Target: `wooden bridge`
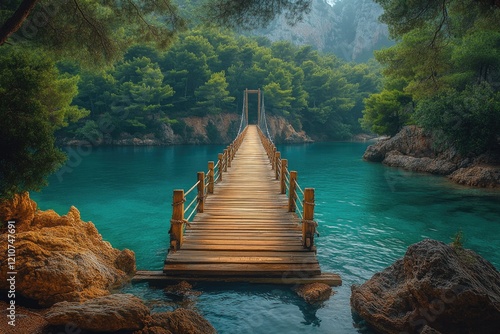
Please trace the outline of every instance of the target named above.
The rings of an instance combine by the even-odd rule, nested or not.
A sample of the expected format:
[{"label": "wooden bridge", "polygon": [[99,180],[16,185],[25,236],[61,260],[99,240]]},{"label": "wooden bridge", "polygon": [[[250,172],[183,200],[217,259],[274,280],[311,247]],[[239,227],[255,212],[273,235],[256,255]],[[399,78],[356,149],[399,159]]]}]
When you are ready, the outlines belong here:
[{"label": "wooden bridge", "polygon": [[301,189],[297,181],[297,172],[288,170],[287,160],[282,158],[273,143],[257,124],[240,127],[240,134],[218,157],[217,163],[208,162],[208,173],[198,172],[198,181],[187,191],[174,189],[173,200],[173,210],[170,233],[170,248],[162,271],[138,271],[133,281],[239,281],[261,283],[295,284],[321,282],[331,285],[341,285],[340,275],[322,273],[316,255],[314,240],[316,225],[314,218],[314,188]]}]

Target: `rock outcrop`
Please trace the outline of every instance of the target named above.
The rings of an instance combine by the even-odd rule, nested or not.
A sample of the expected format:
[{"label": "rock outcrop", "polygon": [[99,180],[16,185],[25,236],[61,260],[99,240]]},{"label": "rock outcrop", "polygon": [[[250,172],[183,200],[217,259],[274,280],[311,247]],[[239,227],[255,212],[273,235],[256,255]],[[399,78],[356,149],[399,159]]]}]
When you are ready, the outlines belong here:
[{"label": "rock outcrop", "polygon": [[267,118],[268,120],[268,128],[269,132],[275,143],[310,143],[314,141],[302,130],[298,131],[283,117],[272,116]]},{"label": "rock outcrop", "polygon": [[400,167],[408,170],[420,172],[426,172],[439,175],[447,176],[456,183],[472,186],[491,188],[496,188],[500,187],[500,164],[497,157],[484,155],[475,157],[462,157],[455,149],[440,149],[433,146],[432,138],[420,128],[415,126],[408,126],[403,128],[400,132],[393,137],[386,140],[382,140],[373,145],[369,146],[363,156],[364,160],[375,162],[381,162],[389,166],[396,167]]},{"label": "rock outcrop", "polygon": [[500,274],[493,265],[472,251],[450,246],[438,241],[426,239],[409,247],[404,257],[383,271],[376,274],[362,286],[352,286],[351,307],[374,328],[384,333],[420,333],[423,329],[427,333],[441,332],[458,334],[463,333],[497,333],[500,326]]},{"label": "rock outcrop", "polygon": [[328,285],[323,283],[309,283],[311,284],[306,284],[298,286],[294,291],[308,303],[313,304],[320,303],[329,299],[333,292],[332,288]]},{"label": "rock outcrop", "polygon": [[[112,247],[108,242],[104,241],[93,223],[81,221],[79,210],[72,206],[66,215],[60,216],[52,210],[38,211],[35,202],[26,194],[17,195],[11,200],[0,203],[0,217],[1,221],[15,220],[16,224],[15,244],[16,248],[16,292],[25,297],[36,301],[42,306],[49,306],[60,301],[84,301],[91,298],[107,295],[111,289],[118,287],[128,281],[130,277],[135,271],[135,254],[129,250],[121,251]],[[0,289],[7,289],[7,266],[1,266],[0,271]],[[7,252],[1,252],[0,257],[0,263],[7,263]],[[7,244],[7,234],[1,234],[0,240],[3,245]]]},{"label": "rock outcrop", "polygon": [[135,331],[144,328],[145,324],[150,313],[150,311],[140,299],[130,294],[115,294],[96,298],[81,303],[75,302],[60,302],[53,305],[45,314],[45,318],[50,325],[55,326],[61,326],[70,323],[80,330],[96,331],[103,332],[113,332],[122,330]]}]

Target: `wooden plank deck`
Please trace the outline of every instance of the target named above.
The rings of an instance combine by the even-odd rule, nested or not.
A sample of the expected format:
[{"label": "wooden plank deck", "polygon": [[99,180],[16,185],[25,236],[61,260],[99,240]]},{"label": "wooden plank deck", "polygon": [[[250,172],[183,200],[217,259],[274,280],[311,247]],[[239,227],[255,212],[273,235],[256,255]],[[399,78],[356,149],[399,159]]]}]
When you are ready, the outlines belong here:
[{"label": "wooden plank deck", "polygon": [[[198,213],[185,231],[183,243],[181,249],[167,255],[162,277],[204,281],[204,280],[288,283],[295,283],[299,281],[327,281],[331,285],[341,285],[340,277],[334,274],[322,275],[318,261],[314,252],[304,249],[301,240],[302,235],[299,220],[295,214],[288,212],[288,197],[280,193],[280,187],[260,139],[255,126],[249,126],[244,140],[227,172],[223,174],[223,181],[217,184],[213,194],[209,195],[206,200],[203,213]],[[142,279],[156,280],[161,274],[142,272]]]}]

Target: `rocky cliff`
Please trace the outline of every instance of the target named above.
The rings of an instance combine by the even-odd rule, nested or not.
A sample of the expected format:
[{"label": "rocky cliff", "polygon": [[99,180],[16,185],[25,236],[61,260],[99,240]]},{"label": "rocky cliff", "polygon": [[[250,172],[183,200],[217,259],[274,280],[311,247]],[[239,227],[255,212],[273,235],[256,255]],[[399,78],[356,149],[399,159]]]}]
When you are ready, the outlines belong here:
[{"label": "rocky cliff", "polygon": [[500,188],[500,156],[494,153],[479,155],[481,156],[463,156],[453,149],[441,149],[434,147],[432,138],[421,129],[415,126],[407,126],[392,138],[386,140],[382,140],[375,144],[368,147],[363,157],[366,161],[380,162],[393,167],[401,167],[408,170],[423,172],[446,176],[455,182],[463,185],[490,188]]},{"label": "rocky cliff", "polygon": [[256,35],[268,37],[271,41],[287,40],[299,45],[311,45],[321,51],[334,53],[338,56],[348,61],[365,61],[373,56],[373,50],[393,44],[388,37],[388,29],[386,25],[379,22],[378,18],[383,12],[382,8],[372,0],[342,0],[329,3],[324,0],[313,0],[310,13],[306,15],[302,21],[293,26],[288,25],[284,16],[277,17],[267,28],[251,31]]}]

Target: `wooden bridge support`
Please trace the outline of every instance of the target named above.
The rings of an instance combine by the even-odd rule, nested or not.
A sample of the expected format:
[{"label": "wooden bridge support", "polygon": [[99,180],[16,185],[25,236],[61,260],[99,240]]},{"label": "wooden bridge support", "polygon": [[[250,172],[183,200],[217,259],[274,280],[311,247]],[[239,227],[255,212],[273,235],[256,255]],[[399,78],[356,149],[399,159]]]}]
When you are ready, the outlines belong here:
[{"label": "wooden bridge support", "polygon": [[214,190],[214,184],[215,180],[214,179],[214,161],[209,161],[208,164],[208,187],[207,191],[209,194],[213,194]]},{"label": "wooden bridge support", "polygon": [[170,247],[169,251],[175,251],[181,248],[183,238],[183,230],[185,222],[184,217],[184,201],[185,203],[184,194],[184,190],[174,190],[172,207],[173,206],[171,223],[171,227],[169,232],[170,236]]},{"label": "wooden bridge support", "polygon": [[197,188],[198,192],[198,207],[197,212],[199,213],[203,213],[204,211],[205,195],[205,173],[203,172],[197,172],[198,184]]},{"label": "wooden bridge support", "polygon": [[314,245],[314,236],[316,232],[316,228],[317,224],[314,220],[314,208],[315,204],[314,193],[314,188],[305,188],[304,191],[303,212],[302,229],[302,239],[304,248],[315,250]]}]

